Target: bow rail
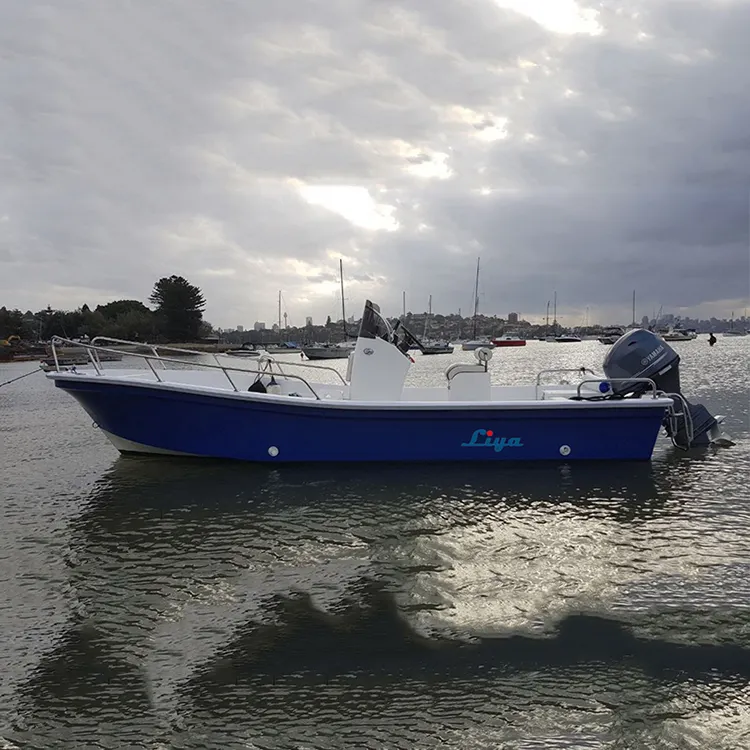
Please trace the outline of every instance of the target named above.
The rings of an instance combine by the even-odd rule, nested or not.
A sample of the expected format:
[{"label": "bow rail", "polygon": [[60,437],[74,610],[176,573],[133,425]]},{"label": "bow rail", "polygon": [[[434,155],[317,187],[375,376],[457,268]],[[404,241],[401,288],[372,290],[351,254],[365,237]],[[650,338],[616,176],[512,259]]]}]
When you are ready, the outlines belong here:
[{"label": "bow rail", "polygon": [[[159,350],[183,354],[208,355],[214,359],[214,363],[206,362],[194,362],[194,367],[220,370],[224,375],[235,392],[240,392],[230,373],[265,375],[276,375],[298,381],[305,385],[317,400],[321,400],[315,389],[304,376],[285,371],[283,367],[304,367],[316,370],[325,370],[334,373],[345,387],[348,383],[337,370],[331,367],[311,365],[306,363],[290,362],[282,363],[267,354],[258,357],[258,366],[240,367],[223,364],[219,359],[220,354],[203,352],[162,345],[131,341],[101,336],[96,337],[89,343],[85,343],[54,335],[51,342],[52,356],[55,366],[55,372],[63,372],[58,355],[58,346],[73,346],[85,350],[98,377],[107,375],[98,353],[107,353],[138,358],[144,361],[158,382],[166,382],[159,373],[167,370],[167,363],[185,365],[184,359],[160,356]],[[142,348],[149,348],[151,354],[134,350],[102,346],[100,342],[109,342],[123,346]]]}]

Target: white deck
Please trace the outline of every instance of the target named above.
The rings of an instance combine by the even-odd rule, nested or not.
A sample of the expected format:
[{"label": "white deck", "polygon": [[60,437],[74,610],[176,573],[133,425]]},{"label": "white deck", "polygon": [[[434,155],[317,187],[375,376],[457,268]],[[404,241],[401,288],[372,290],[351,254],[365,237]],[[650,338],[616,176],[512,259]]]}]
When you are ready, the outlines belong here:
[{"label": "white deck", "polygon": [[[395,406],[421,408],[432,408],[439,403],[451,408],[475,408],[483,406],[518,408],[561,407],[574,408],[593,404],[604,407],[652,407],[657,404],[666,406],[672,403],[669,398],[650,398],[610,401],[590,401],[570,400],[578,394],[576,385],[559,385],[491,386],[489,400],[452,400],[447,384],[442,387],[404,387],[400,401],[379,401],[349,400],[349,386],[327,384],[308,379],[317,373],[308,371],[303,374],[310,386],[297,379],[285,379],[283,375],[273,373],[280,390],[278,394],[247,392],[257,373],[233,371],[228,372],[236,387],[236,391],[222,370],[180,369],[158,370],[162,382],[158,382],[150,370],[118,370],[106,368],[103,375],[97,375],[92,368],[80,369],[74,373],[48,373],[47,378],[64,380],[91,378],[103,383],[138,385],[188,393],[203,393],[247,400],[266,400],[275,402],[301,399],[325,406],[389,408]],[[581,395],[599,396],[596,383],[582,385]]]}]

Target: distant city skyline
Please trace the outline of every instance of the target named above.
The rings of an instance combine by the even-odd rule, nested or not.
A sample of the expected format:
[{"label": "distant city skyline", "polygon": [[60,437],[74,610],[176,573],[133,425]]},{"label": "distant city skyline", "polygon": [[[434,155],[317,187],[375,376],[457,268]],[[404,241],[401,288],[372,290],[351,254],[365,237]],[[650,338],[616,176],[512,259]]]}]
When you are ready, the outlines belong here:
[{"label": "distant city skyline", "polygon": [[[687,316],[671,313],[663,313],[658,319],[653,316],[643,315],[637,320],[642,327],[647,327],[656,323],[668,327],[673,325],[682,324],[686,321],[696,324],[709,324],[713,321],[718,325],[730,325],[733,320],[746,326],[750,324],[750,317],[744,316],[713,317],[705,318]],[[530,325],[536,327],[546,325],[546,314],[538,319],[527,318],[512,311],[507,316],[480,314],[480,317],[489,320],[497,320],[499,324],[507,326],[514,325]],[[274,332],[290,329],[298,330],[304,327],[313,325],[312,316],[306,316],[304,324],[299,326],[289,325],[280,329],[275,322],[269,330],[264,322],[257,322],[249,329],[242,326],[228,327],[216,326],[218,330],[239,332],[253,330],[257,332],[270,330]],[[623,318],[618,320],[604,321],[590,319],[588,322],[580,321],[569,324],[558,318],[558,325],[567,328],[605,327],[613,325],[627,326],[632,322]],[[423,320],[427,316],[427,311],[412,311],[407,309],[407,317]],[[352,315],[347,317],[347,325],[360,323],[360,317]],[[341,316],[331,315],[331,321],[338,326],[342,323]],[[433,320],[436,315],[447,318],[457,315],[457,312],[444,315],[433,311]],[[461,319],[466,323],[471,320],[471,316],[462,315]],[[400,318],[400,315],[387,315],[392,319]],[[553,317],[550,313],[549,323],[553,324]],[[323,326],[322,322],[317,326]]]}]

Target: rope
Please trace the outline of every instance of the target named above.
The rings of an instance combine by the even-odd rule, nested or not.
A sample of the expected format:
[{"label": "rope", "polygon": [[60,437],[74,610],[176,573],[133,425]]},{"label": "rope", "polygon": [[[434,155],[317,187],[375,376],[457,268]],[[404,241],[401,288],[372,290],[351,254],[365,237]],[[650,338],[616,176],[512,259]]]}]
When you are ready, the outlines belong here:
[{"label": "rope", "polygon": [[5,386],[17,381],[34,374],[38,372],[42,372],[41,368],[28,372],[23,375],[16,377],[2,383],[0,383],[0,387]]}]

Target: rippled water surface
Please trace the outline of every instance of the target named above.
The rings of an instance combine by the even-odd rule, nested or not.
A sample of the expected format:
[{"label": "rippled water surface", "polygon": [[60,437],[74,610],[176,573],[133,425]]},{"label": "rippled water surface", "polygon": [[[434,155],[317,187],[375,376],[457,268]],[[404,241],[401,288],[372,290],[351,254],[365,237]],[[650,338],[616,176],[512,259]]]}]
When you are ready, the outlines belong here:
[{"label": "rippled water surface", "polygon": [[[0,389],[0,522],[0,739],[0,748],[490,748],[750,748],[750,450],[748,370],[749,339],[721,340],[713,350],[702,340],[674,345],[681,352],[684,391],[725,417],[735,447],[681,453],[661,439],[651,464],[470,465],[269,467],[176,459],[119,457],[73,400],[38,374]],[[531,343],[525,349],[498,351],[492,363],[497,381],[524,382],[545,367],[599,366],[605,348],[596,342],[564,345]],[[470,355],[416,359],[412,381],[438,384],[446,363]],[[0,382],[34,368],[28,364],[0,365]]]}]

